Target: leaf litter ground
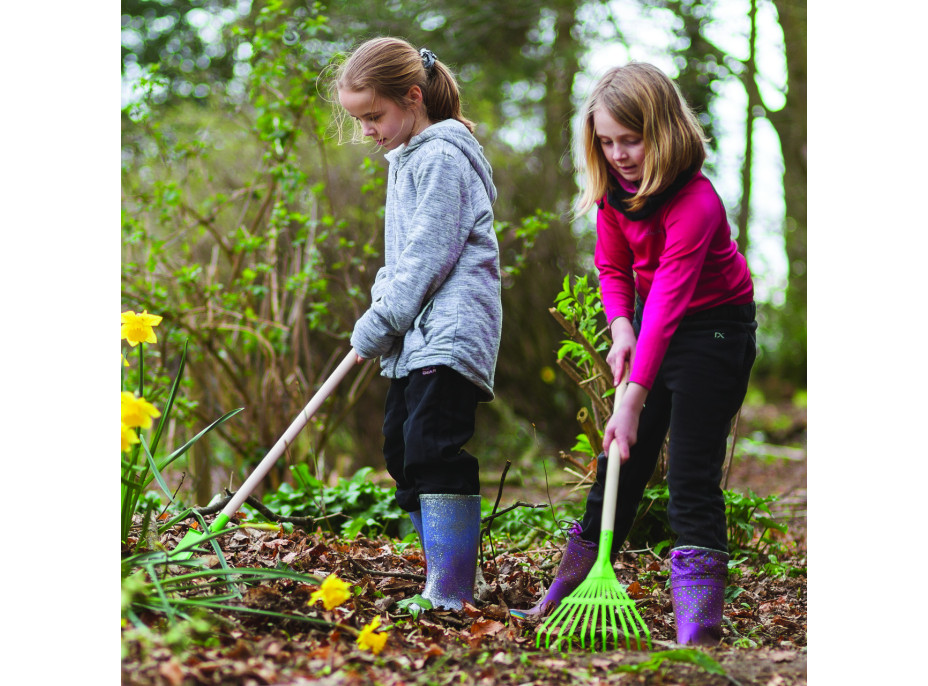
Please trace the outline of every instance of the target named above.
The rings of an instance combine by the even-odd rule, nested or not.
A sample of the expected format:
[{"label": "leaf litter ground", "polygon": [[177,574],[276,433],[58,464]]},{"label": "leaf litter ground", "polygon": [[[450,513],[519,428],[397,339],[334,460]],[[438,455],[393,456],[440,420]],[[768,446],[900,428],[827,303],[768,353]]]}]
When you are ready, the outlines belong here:
[{"label": "leaf litter ground", "polygon": [[[387,538],[346,540],[328,532],[237,530],[217,539],[230,567],[286,568],[321,579],[332,573],[356,586],[356,596],[330,612],[308,602],[316,586],[293,580],[267,582],[246,589],[238,605],[329,622],[323,626],[285,617],[220,611],[198,636],[194,627],[180,640],[162,626],[163,617],[143,614],[140,619],[158,631],[123,627],[123,684],[184,686],[196,684],[248,685],[257,684],[383,685],[470,684],[654,684],[784,686],[806,684],[805,452],[799,449],[778,460],[743,458],[733,464],[729,487],[781,495],[775,513],[791,527],[784,541],[789,554],[777,562],[800,573],[776,577],[755,566],[741,565],[742,573],[729,581],[740,592],[726,604],[722,644],[698,650],[721,668],[694,663],[692,652],[675,652],[673,614],[667,582],[668,561],[645,552],[624,552],[615,564],[618,577],[635,599],[654,640],[653,651],[555,652],[535,648],[535,624],[510,618],[508,607],[530,607],[550,583],[559,561],[560,545],[554,542],[533,550],[510,553],[500,541],[482,547],[483,559],[475,604],[460,612],[428,611],[414,618],[398,604],[421,591],[424,580],[424,560],[420,546]],[[355,633],[378,615],[390,637],[379,655],[358,649]],[[173,550],[185,531],[181,526],[161,536],[163,546]],[[217,556],[206,556],[203,564],[219,567]]]}]

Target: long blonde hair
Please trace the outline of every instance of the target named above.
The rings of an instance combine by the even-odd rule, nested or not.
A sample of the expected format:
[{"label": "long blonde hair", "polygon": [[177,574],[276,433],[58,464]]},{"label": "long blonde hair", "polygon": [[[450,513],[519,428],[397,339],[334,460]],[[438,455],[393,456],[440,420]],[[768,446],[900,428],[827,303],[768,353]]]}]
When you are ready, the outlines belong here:
[{"label": "long blonde hair", "polygon": [[593,123],[593,112],[602,108],[620,124],[642,136],[645,150],[640,186],[636,194],[626,201],[627,209],[633,212],[641,209],[649,197],[655,196],[667,188],[682,171],[702,164],[706,156],[704,144],[708,142],[701,125],[674,82],[655,66],[644,63],[633,63],[610,69],[598,81],[582,109],[582,125],[576,160],[585,182],[575,208],[577,215],[585,213],[604,196],[610,185],[609,166],[600,145]]},{"label": "long blonde hair", "polygon": [[[409,108],[413,102],[406,96],[414,85],[421,89],[428,119],[433,122],[455,119],[463,124],[473,133],[475,124],[463,116],[458,85],[451,71],[431,53],[422,54],[406,41],[391,37],[381,37],[366,41],[355,49],[338,67],[331,85],[331,94],[336,102],[338,90],[360,91],[370,89],[379,96],[391,100],[404,109]],[[355,123],[354,140],[362,139],[359,125]],[[339,107],[337,111],[344,115]]]}]

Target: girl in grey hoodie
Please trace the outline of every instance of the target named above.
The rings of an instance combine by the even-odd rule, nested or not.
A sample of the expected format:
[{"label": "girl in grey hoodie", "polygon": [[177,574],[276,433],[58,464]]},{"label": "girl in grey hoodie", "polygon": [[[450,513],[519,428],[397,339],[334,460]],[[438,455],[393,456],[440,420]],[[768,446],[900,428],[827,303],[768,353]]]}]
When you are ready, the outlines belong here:
[{"label": "girl in grey hoodie", "polygon": [[386,150],[389,164],[385,218],[385,261],[372,286],[372,305],[357,322],[350,340],[360,359],[381,358],[382,375],[390,378],[383,429],[385,465],[396,482],[396,501],[409,513],[422,541],[427,563],[427,581],[418,605],[460,609],[463,602],[472,602],[480,524],[478,460],[462,448],[473,434],[477,402],[491,400],[502,322],[499,251],[494,229],[492,203],[497,199],[490,166],[473,134],[474,124],[463,117],[455,78],[430,50],[419,50],[396,38],[378,38],[360,45],[340,67],[334,83],[341,106],[355,121],[355,141],[369,137]]}]

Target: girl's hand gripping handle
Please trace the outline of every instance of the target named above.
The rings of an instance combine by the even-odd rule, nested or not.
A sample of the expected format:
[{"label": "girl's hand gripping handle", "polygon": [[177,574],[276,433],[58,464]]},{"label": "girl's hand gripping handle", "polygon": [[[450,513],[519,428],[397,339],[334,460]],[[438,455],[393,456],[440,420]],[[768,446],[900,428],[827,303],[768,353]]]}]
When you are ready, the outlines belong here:
[{"label": "girl's hand gripping handle", "polygon": [[[609,443],[606,480],[603,500],[602,523],[602,530],[613,531],[621,460],[618,441],[613,440]],[[616,387],[614,400],[613,417],[617,413],[624,393],[628,385],[627,377]]]}]

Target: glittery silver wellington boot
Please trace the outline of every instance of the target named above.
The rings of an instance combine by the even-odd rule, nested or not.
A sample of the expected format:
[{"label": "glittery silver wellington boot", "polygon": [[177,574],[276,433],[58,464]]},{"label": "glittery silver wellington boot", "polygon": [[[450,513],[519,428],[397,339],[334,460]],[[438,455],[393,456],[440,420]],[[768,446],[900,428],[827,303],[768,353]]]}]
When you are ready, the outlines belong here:
[{"label": "glittery silver wellington boot", "polygon": [[426,583],[422,596],[430,601],[435,608],[462,610],[464,602],[473,604],[481,519],[481,497],[477,495],[435,494],[423,494],[419,496],[421,508],[423,546],[427,562]]},{"label": "glittery silver wellington boot", "polygon": [[419,537],[421,544],[423,540],[422,525],[422,519],[421,510],[417,510],[415,511],[411,511],[407,513]]},{"label": "glittery silver wellington boot", "polygon": [[[415,511],[409,511],[408,514],[418,536],[420,544],[423,550],[423,558],[425,558],[425,549],[422,522],[421,510],[417,510]],[[427,560],[425,561],[426,571],[428,567]]]},{"label": "glittery silver wellington boot", "polygon": [[672,596],[678,643],[687,644],[713,645],[720,641],[729,554],[714,549],[691,547],[674,548],[670,555]]}]

